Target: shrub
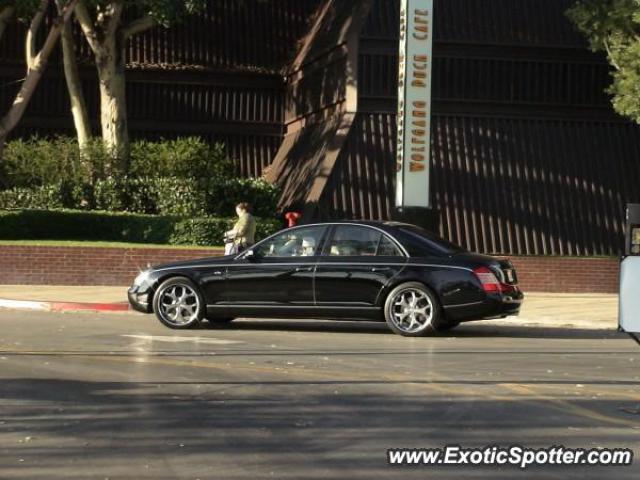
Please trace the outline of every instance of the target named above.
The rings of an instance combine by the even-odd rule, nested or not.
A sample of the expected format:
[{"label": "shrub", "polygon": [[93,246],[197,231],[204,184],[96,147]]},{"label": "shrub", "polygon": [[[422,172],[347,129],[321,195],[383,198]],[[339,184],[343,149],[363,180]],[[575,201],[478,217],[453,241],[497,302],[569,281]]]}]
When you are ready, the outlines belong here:
[{"label": "shrub", "polygon": [[0,191],[0,209],[56,209],[65,208],[88,209],[92,207],[93,189],[90,185],[84,184],[77,185],[66,183],[57,183],[59,184],[47,185],[35,188],[14,188],[10,190]]},{"label": "shrub", "polygon": [[[186,219],[175,216],[148,215],[121,213],[74,211],[21,210],[19,211],[0,211],[0,239],[11,240],[88,240],[187,245],[218,245],[222,243],[223,233],[231,227],[235,218],[206,218]],[[258,219],[257,238],[264,238],[282,227],[279,221]]]},{"label": "shrub", "polygon": [[64,137],[45,139],[35,137],[29,140],[15,140],[6,145],[4,162],[0,163],[0,192],[0,209],[80,209],[196,217],[233,215],[235,205],[242,201],[250,202],[257,216],[274,217],[280,192],[277,188],[261,179],[233,178],[233,164],[226,158],[223,145],[211,145],[196,137],[191,137],[155,142],[143,140],[132,143],[130,173],[126,175],[110,170],[110,157],[100,140],[91,142],[81,156],[76,140]]},{"label": "shrub", "polygon": [[131,149],[131,162],[129,176],[136,177],[149,177],[153,178],[162,177],[197,178],[230,178],[234,173],[234,165],[226,156],[224,146],[220,144],[211,145],[196,137],[186,137],[173,140],[162,140],[157,142],[142,140],[133,143]]},{"label": "shrub", "polygon": [[238,178],[234,179],[209,182],[206,188],[206,205],[207,213],[211,215],[226,215],[234,211],[235,205],[242,201],[250,203],[253,209],[253,213],[258,216],[273,217],[276,215],[277,208],[280,192],[279,188],[269,183],[262,179],[249,179]]},{"label": "shrub", "polygon": [[[207,245],[211,244],[212,239],[216,239],[214,243],[220,244],[225,232],[231,229],[236,219],[234,218],[210,218],[203,218],[187,219],[177,222],[169,239],[169,243],[178,245],[183,244]],[[263,219],[257,218],[256,239],[262,239],[274,233],[282,228],[282,222],[271,219]]]},{"label": "shrub", "polygon": [[118,212],[171,215],[186,217],[217,216],[223,217],[233,215],[235,205],[241,201],[247,201],[253,206],[255,215],[269,218],[275,217],[279,195],[278,188],[261,179],[215,179],[207,180],[176,178],[133,178],[125,177],[97,181],[94,186],[87,184],[73,185],[61,183],[28,189],[12,189],[0,193],[0,209],[49,208],[93,209]]},{"label": "shrub", "polygon": [[234,172],[234,165],[226,156],[224,146],[220,144],[211,145],[198,137],[189,137],[172,140],[149,141],[145,140],[132,142],[129,172],[124,172],[121,167],[112,165],[112,160],[101,140],[97,139],[89,143],[82,155],[76,140],[68,137],[59,136],[51,138],[42,138],[34,137],[28,140],[16,140],[7,143],[0,166],[0,188],[30,188],[39,186],[66,183],[72,184],[91,183],[105,178],[134,177],[147,177],[151,178],[170,177],[205,179],[233,178]]},{"label": "shrub", "polygon": [[[156,208],[158,213],[163,214],[178,215],[183,217],[222,214],[221,216],[225,216],[222,212],[211,212],[207,207],[207,199],[204,191],[200,186],[200,182],[196,180],[188,180],[177,178],[161,178],[153,180],[152,187],[156,201]],[[235,212],[226,212],[227,217]]]},{"label": "shrub", "polygon": [[75,140],[64,137],[56,137],[49,140],[35,137],[28,140],[16,140],[7,143],[3,155],[2,170],[1,175],[4,188],[19,187],[25,188],[44,185],[57,184],[64,182],[79,183],[90,176],[86,165],[81,162],[78,145]]}]

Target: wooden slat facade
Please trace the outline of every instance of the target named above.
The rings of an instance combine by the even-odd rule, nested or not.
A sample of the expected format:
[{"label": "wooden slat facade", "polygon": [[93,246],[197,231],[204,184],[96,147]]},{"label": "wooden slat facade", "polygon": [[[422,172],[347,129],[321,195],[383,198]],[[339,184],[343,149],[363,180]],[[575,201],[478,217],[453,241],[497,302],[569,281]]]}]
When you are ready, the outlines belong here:
[{"label": "wooden slat facade", "polygon": [[[432,145],[432,201],[440,216],[440,234],[477,252],[531,255],[617,255],[621,250],[625,203],[640,201],[639,127],[614,114],[604,90],[610,81],[609,68],[603,58],[587,51],[584,40],[576,33],[564,15],[570,0],[456,0],[435,2]],[[328,218],[391,218],[395,178],[394,170],[397,87],[398,0],[375,0],[360,40],[358,79],[359,105],[357,118],[318,206],[318,216]]]},{"label": "wooden slat facade", "polygon": [[[127,47],[127,94],[132,136],[152,138],[194,134],[225,143],[240,175],[257,176],[266,171],[285,187],[281,206],[304,209],[310,219],[327,218],[390,219],[393,206],[397,79],[398,0],[222,0],[211,0],[205,13],[171,30],[155,29],[133,40]],[[432,199],[440,215],[440,234],[469,248],[490,253],[537,255],[614,255],[620,251],[624,203],[640,201],[640,128],[613,113],[605,89],[610,81],[608,65],[601,56],[590,53],[563,13],[573,0],[436,0],[433,84]],[[53,62],[16,135],[72,133],[67,94],[58,60]],[[18,86],[10,83],[24,76],[21,26],[12,25],[0,44],[0,107],[5,108]],[[87,46],[81,41],[83,80],[92,118],[98,118],[97,82]],[[352,37],[354,12],[369,11],[359,22],[355,43]]]}]

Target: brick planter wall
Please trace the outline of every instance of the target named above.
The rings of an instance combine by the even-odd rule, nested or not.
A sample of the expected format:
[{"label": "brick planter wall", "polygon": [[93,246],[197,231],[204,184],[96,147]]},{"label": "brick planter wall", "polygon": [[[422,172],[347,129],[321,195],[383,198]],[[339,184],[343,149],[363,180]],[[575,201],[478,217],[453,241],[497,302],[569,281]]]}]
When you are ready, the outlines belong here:
[{"label": "brick planter wall", "polygon": [[619,260],[615,258],[594,258],[539,256],[508,257],[515,266],[519,279],[519,283],[524,291],[541,292],[576,293],[619,293]]},{"label": "brick planter wall", "polygon": [[[138,272],[149,264],[153,265],[174,261],[220,255],[222,251],[215,249],[210,250],[146,248],[56,247],[34,246],[13,246],[1,245],[0,250],[0,284],[67,285],[129,285]],[[545,257],[507,257],[512,260],[518,272],[521,287],[526,291],[581,293],[618,293],[619,260],[612,258]]]},{"label": "brick planter wall", "polygon": [[149,264],[154,265],[169,262],[221,255],[221,250],[189,249],[140,248],[65,247],[31,246],[14,246],[0,245],[0,284],[65,285],[102,285],[109,286],[130,285],[137,274]]}]

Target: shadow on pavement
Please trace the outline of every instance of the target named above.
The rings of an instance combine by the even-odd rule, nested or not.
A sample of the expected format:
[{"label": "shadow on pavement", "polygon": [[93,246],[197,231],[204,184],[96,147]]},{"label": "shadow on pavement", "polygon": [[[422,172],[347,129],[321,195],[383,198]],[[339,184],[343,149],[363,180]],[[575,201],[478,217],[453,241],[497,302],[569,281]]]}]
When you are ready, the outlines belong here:
[{"label": "shadow on pavement", "polygon": [[[597,444],[633,446],[638,442],[637,430],[617,423],[637,418],[620,411],[620,400],[582,398],[571,401],[576,407],[606,413],[609,417],[584,417],[540,401],[476,399],[404,390],[392,386],[338,392],[339,385],[311,386],[285,380],[272,387],[269,382],[236,380],[231,382],[118,382],[15,378],[2,380],[0,394],[4,402],[0,434],[18,438],[34,438],[30,443],[5,442],[0,451],[0,465],[6,466],[21,458],[49,474],[64,466],[76,472],[79,466],[108,465],[101,478],[122,464],[136,465],[143,457],[146,462],[169,461],[175,467],[186,468],[191,457],[198,465],[208,464],[219,468],[232,464],[245,466],[243,478],[255,478],[259,472],[274,468],[280,471],[297,472],[296,478],[315,478],[317,471],[340,472],[341,477],[327,476],[322,478],[390,478],[385,461],[385,450],[390,447],[439,446],[454,443],[486,445],[524,443],[588,446],[585,432],[606,431]],[[465,474],[479,475],[483,467],[468,466],[439,472],[451,478],[463,478]],[[513,478],[518,470],[486,467],[494,477]],[[560,478],[566,471],[536,470],[537,478]],[[616,478],[636,478],[629,469],[615,469]],[[416,478],[427,478],[428,470],[414,471]],[[168,478],[187,478],[174,470]]]},{"label": "shadow on pavement", "polygon": [[[543,338],[566,339],[598,339],[627,338],[625,334],[612,330],[541,326],[537,327],[523,326],[480,324],[469,322],[461,325],[450,331],[436,333],[438,337],[472,338]],[[228,324],[217,324],[204,321],[201,328],[205,329],[226,330],[309,332],[340,333],[394,335],[389,329],[384,322],[347,321],[303,320],[267,320],[240,319]]]}]

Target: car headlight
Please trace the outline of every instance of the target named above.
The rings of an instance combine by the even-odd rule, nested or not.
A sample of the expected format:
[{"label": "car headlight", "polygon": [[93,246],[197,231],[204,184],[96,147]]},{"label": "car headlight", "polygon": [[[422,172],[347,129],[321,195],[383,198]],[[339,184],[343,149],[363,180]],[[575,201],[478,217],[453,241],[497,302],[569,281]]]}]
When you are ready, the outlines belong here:
[{"label": "car headlight", "polygon": [[136,286],[140,286],[146,282],[149,278],[149,271],[142,271],[135,279],[133,285]]}]

